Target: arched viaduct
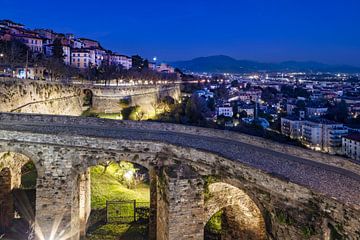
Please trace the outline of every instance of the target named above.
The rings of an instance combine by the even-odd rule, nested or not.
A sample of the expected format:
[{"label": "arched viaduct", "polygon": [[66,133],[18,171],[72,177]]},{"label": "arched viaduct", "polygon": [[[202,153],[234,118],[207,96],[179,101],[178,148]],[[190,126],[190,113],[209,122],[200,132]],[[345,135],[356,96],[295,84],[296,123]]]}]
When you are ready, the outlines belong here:
[{"label": "arched viaduct", "polygon": [[[348,239],[360,239],[360,175],[360,167],[343,159],[286,146],[230,132],[159,123],[141,122],[129,122],[58,116],[14,114],[2,113],[0,117],[0,204],[6,203],[6,192],[16,185],[17,163],[24,162],[28,159],[34,162],[38,173],[36,192],[36,234],[38,239],[79,239],[86,229],[86,224],[90,211],[90,184],[88,168],[108,160],[125,160],[139,164],[149,169],[151,198],[150,235],[151,239],[167,239],[171,240],[204,239],[204,226],[209,218],[223,208],[228,228],[223,232],[223,239],[334,239],[334,235]],[[14,214],[9,211],[2,218]]]}]

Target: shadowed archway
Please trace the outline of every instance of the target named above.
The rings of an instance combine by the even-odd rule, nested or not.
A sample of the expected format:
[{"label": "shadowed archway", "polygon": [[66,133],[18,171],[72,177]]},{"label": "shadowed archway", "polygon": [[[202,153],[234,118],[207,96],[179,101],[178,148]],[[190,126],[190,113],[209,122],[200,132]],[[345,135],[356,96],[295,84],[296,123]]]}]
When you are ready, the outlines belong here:
[{"label": "shadowed archway", "polygon": [[[266,239],[266,234],[265,223],[260,210],[252,199],[242,190],[229,184],[221,182],[213,183],[208,186],[208,193],[205,202],[205,226],[214,215],[218,218],[216,221],[220,222],[221,229],[218,233],[220,239],[249,240],[259,240]],[[215,238],[207,238],[211,240]]]},{"label": "shadowed archway", "polygon": [[2,152],[0,155],[0,221],[0,230],[5,233],[5,237],[9,237],[11,239],[23,239],[28,237],[33,232],[33,225],[35,222],[36,196],[37,174],[37,170],[33,161],[27,156],[17,152]]}]

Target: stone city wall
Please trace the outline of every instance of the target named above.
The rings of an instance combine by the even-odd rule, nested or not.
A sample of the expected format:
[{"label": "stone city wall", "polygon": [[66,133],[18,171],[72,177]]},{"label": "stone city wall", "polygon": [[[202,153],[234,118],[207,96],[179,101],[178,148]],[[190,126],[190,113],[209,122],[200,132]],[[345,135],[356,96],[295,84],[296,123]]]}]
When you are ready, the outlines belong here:
[{"label": "stone city wall", "polygon": [[[92,111],[97,112],[115,113],[119,113],[124,107],[131,106],[140,106],[143,111],[148,113],[155,112],[155,105],[165,97],[170,96],[176,100],[180,100],[181,93],[179,85],[157,85],[153,86],[142,86],[120,87],[94,87],[90,89],[93,94],[93,100]],[[128,105],[123,106],[120,102],[123,98],[129,101]]]},{"label": "stone city wall", "polygon": [[0,81],[0,112],[7,112],[30,113],[53,114],[57,114],[79,116],[83,111],[83,94],[81,89],[75,86],[61,84],[59,83],[51,83],[40,81],[30,81],[10,80],[8,81]]},{"label": "stone city wall", "polygon": [[129,106],[141,106],[142,110],[146,112],[154,112],[154,105],[166,96],[171,96],[176,100],[180,100],[180,87],[177,85],[163,85],[147,86],[149,85],[136,86],[106,87],[102,86],[81,84],[76,85],[39,81],[31,81],[14,79],[0,80],[0,112],[32,113],[62,115],[79,116],[89,107],[84,107],[85,90],[90,90],[93,95],[91,110],[95,112],[108,113],[119,112],[124,108],[120,104],[120,99],[129,99]]}]

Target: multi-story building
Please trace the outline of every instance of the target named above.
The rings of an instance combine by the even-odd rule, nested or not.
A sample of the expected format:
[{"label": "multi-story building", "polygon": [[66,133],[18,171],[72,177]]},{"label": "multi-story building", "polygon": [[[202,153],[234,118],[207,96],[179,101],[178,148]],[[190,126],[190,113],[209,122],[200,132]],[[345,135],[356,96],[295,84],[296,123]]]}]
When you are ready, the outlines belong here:
[{"label": "multi-story building", "polygon": [[299,120],[299,118],[293,116],[289,116],[287,117],[281,118],[281,131],[284,135],[288,136],[293,139],[299,139],[302,135],[302,125],[303,121]]},{"label": "multi-story building", "polygon": [[315,118],[320,117],[326,115],[326,114],[328,110],[328,108],[327,107],[315,106],[308,106],[310,107],[306,107],[306,116],[309,118]]},{"label": "multi-story building", "polygon": [[19,34],[17,35],[13,35],[14,38],[19,40],[21,41],[30,48],[30,50],[36,53],[42,53],[43,51],[43,39],[40,37],[35,35],[27,34]]},{"label": "multi-story building", "polygon": [[79,40],[83,43],[85,48],[101,48],[100,43],[98,41],[90,39],[84,38],[79,38]]},{"label": "multi-story building", "polygon": [[233,117],[233,109],[231,105],[229,104],[231,103],[225,103],[224,105],[217,107],[217,116]]},{"label": "multi-story building", "polygon": [[92,67],[97,67],[101,66],[101,65],[104,61],[106,57],[106,51],[104,49],[100,48],[90,47],[92,48],[88,48],[90,55],[90,62]]},{"label": "multi-story building", "polygon": [[88,49],[73,49],[71,55],[71,65],[77,68],[84,69],[91,67],[92,63],[91,64],[90,50]]},{"label": "multi-story building", "polygon": [[347,156],[355,160],[360,161],[360,134],[358,133],[354,134],[353,134],[345,136],[342,139],[342,152]]},{"label": "multi-story building", "polygon": [[84,48],[85,46],[84,42],[79,39],[70,39],[72,49],[73,48]]},{"label": "multi-story building", "polygon": [[318,120],[304,121],[302,125],[302,131],[301,140],[304,144],[310,148],[321,151],[332,153],[340,153],[341,151],[342,137],[348,133],[348,131],[343,124],[334,122],[328,120],[322,119],[316,119]]},{"label": "multi-story building", "polygon": [[0,28],[1,26],[8,27],[19,28],[23,28],[26,27],[22,24],[13,22],[14,21],[8,20],[1,20],[0,23]]}]

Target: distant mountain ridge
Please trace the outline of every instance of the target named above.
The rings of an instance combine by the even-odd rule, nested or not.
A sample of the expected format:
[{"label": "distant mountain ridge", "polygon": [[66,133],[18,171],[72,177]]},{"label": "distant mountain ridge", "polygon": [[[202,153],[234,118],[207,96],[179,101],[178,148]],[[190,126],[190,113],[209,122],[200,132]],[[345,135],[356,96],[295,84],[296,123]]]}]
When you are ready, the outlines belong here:
[{"label": "distant mountain ridge", "polygon": [[197,58],[187,61],[182,61],[172,62],[171,64],[176,67],[184,71],[197,72],[222,73],[244,73],[248,72],[271,71],[282,71],[321,72],[333,72],[356,73],[360,73],[360,67],[356,67],[347,65],[335,65],[325,64],[313,61],[308,61],[304,62],[298,61],[288,61],[277,63],[264,63],[255,61],[245,60],[238,60],[228,56],[222,55],[216,55],[218,56],[201,57]]}]

